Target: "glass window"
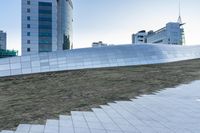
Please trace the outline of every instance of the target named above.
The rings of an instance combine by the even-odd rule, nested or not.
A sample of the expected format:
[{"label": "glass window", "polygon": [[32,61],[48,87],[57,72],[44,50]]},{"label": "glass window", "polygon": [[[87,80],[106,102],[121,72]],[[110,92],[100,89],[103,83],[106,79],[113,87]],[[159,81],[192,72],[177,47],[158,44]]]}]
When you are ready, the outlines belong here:
[{"label": "glass window", "polygon": [[30,16],[27,16],[27,20],[30,21],[31,17],[30,19]]},{"label": "glass window", "polygon": [[39,2],[39,6],[52,6],[52,3],[48,2]]},{"label": "glass window", "polygon": [[32,50],[29,48],[27,48],[27,52],[30,52]]},{"label": "glass window", "polygon": [[50,32],[51,33],[46,32],[44,33],[40,32],[39,35],[39,37],[52,37],[52,33]]},{"label": "glass window", "polygon": [[30,13],[31,11],[29,7],[27,10],[27,13]]},{"label": "glass window", "polygon": [[39,29],[52,29],[52,25],[39,25]]},{"label": "glass window", "polygon": [[39,17],[39,21],[45,21],[52,22],[52,17],[46,18],[48,17],[43,18],[45,17]]},{"label": "glass window", "polygon": [[27,24],[27,28],[30,28],[31,27],[30,24]]},{"label": "glass window", "polygon": [[27,1],[27,5],[30,5],[32,3],[29,1]]},{"label": "glass window", "polygon": [[39,24],[38,28],[39,32],[39,52],[51,52],[52,50],[52,3],[50,2],[39,2],[38,14],[39,20]]},{"label": "glass window", "polygon": [[30,44],[32,42],[29,40],[27,40],[27,44]]},{"label": "glass window", "polygon": [[30,36],[30,32],[27,32],[27,36]]},{"label": "glass window", "polygon": [[45,38],[47,39],[43,39],[39,40],[39,44],[52,44],[52,42],[51,38]]},{"label": "glass window", "polygon": [[41,10],[43,9],[39,10],[39,13],[42,14],[52,14],[52,10]]}]

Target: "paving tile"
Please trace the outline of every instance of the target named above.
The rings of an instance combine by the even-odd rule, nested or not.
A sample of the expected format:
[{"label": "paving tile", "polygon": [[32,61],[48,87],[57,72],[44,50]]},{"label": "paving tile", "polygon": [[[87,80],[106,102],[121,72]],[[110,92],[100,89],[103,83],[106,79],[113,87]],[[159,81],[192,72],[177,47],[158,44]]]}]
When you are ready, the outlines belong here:
[{"label": "paving tile", "polygon": [[91,129],[91,133],[107,133],[107,131],[105,130],[95,129]]},{"label": "paving tile", "polygon": [[139,97],[130,101],[117,101],[114,103],[109,103],[106,105],[101,105],[100,108],[93,108],[92,112],[76,111],[71,111],[71,116],[61,115],[59,116],[59,120],[47,120],[46,125],[34,125],[22,124],[18,126],[16,132],[10,131],[5,131],[0,132],[1,133],[199,133],[200,129],[200,102],[197,100],[200,99],[200,81],[196,81],[192,83],[187,85],[182,85],[175,88],[170,88],[163,91],[158,92],[154,95],[147,95]]},{"label": "paving tile", "polygon": [[90,130],[87,128],[82,128],[76,127],[74,128],[75,132],[76,133],[90,133]]},{"label": "paving tile", "polygon": [[60,115],[59,118],[59,133],[66,133],[67,130],[67,133],[74,133],[74,128],[71,116]]},{"label": "paving tile", "polygon": [[29,133],[43,133],[44,131],[45,126],[43,125],[31,125]]},{"label": "paving tile", "polygon": [[1,133],[14,133],[14,131],[4,130],[2,130]]},{"label": "paving tile", "polygon": [[32,125],[26,124],[20,124],[17,128],[15,133],[29,133],[31,126]]},{"label": "paving tile", "polygon": [[44,133],[58,133],[59,131],[59,121],[57,120],[47,120],[45,127]]}]

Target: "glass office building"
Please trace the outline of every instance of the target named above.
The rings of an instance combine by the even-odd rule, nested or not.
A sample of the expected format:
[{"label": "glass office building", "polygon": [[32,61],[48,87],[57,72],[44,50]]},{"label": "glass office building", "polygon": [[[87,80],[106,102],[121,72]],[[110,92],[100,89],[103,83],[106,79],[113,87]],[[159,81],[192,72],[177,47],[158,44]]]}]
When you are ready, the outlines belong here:
[{"label": "glass office building", "polygon": [[47,52],[60,51],[64,50],[69,49],[72,47],[72,23],[73,19],[72,14],[73,7],[72,2],[71,0],[22,0],[22,55],[26,55],[37,54],[43,52]]},{"label": "glass office building", "polygon": [[72,34],[72,23],[73,19],[72,15],[73,13],[72,14],[73,5],[71,0],[56,0],[58,1],[57,6],[58,6],[57,10],[58,14],[58,21],[57,19],[58,23],[57,22],[58,26],[58,50],[64,50],[73,48],[72,37],[73,37]]}]

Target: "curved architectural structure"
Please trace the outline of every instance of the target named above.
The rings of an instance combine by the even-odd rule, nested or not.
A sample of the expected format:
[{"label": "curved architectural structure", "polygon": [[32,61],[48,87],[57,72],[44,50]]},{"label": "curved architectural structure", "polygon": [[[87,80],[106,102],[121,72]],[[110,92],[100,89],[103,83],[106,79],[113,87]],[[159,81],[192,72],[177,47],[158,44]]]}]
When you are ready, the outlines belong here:
[{"label": "curved architectural structure", "polygon": [[111,46],[95,48],[87,48],[70,50],[58,52],[44,53],[32,55],[17,57],[10,58],[0,59],[0,76],[7,76],[25,74],[46,72],[55,71],[70,70],[90,68],[116,67],[121,66],[129,66],[150,64],[163,63],[178,61],[192,59],[200,58],[200,46],[180,46],[176,45],[172,46],[168,45],[153,45],[151,44],[143,45],[125,45]]}]

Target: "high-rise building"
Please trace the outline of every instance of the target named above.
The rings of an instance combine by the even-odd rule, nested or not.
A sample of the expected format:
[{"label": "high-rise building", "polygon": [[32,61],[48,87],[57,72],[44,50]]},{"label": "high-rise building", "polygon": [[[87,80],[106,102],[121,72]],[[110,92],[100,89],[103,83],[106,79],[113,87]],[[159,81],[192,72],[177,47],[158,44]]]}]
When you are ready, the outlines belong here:
[{"label": "high-rise building", "polygon": [[5,32],[1,31],[0,32],[0,49],[2,50],[6,50],[7,40],[7,34]]},{"label": "high-rise building", "polygon": [[72,26],[73,18],[73,4],[71,0],[57,0],[57,31],[58,29],[57,36],[58,50],[62,50],[71,49],[73,48],[72,37],[73,39],[73,30]]},{"label": "high-rise building", "polygon": [[22,0],[22,55],[26,55],[35,54],[43,52],[47,52],[58,51],[64,50],[72,48],[72,27],[73,17],[72,15],[73,5],[71,0]]}]

